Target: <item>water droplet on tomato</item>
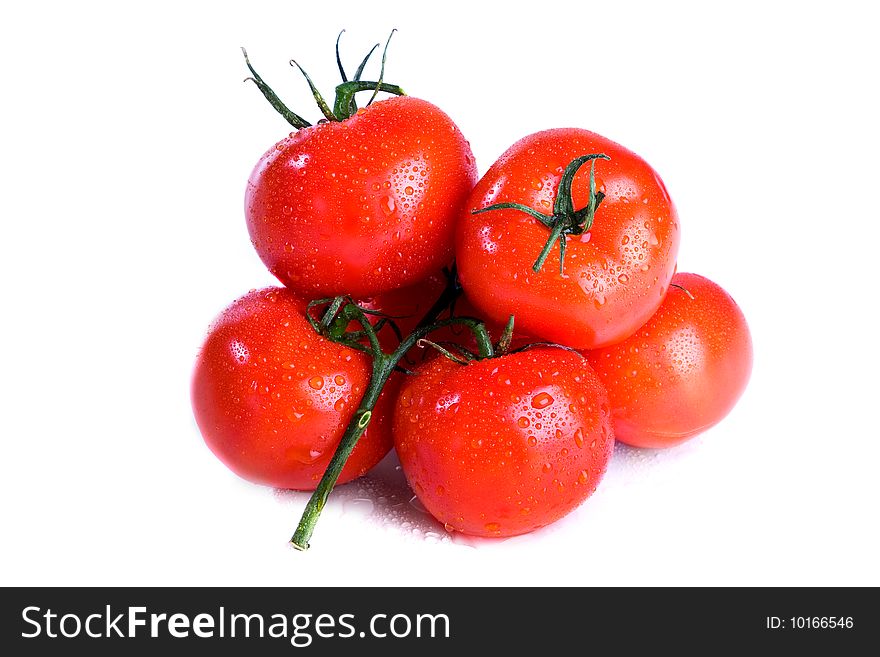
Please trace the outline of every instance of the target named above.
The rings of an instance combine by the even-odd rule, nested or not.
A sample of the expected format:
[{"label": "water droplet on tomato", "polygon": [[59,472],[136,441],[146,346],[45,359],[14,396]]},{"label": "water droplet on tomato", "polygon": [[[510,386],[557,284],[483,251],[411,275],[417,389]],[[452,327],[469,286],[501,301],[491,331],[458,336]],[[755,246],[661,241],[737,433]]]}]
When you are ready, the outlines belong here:
[{"label": "water droplet on tomato", "polygon": [[584,445],[583,429],[579,427],[574,434],[574,440],[577,446],[581,449]]},{"label": "water droplet on tomato", "polygon": [[496,533],[500,531],[501,525],[495,522],[489,522],[484,525],[485,529],[490,532]]},{"label": "water droplet on tomato", "polygon": [[581,470],[578,476],[578,483],[582,484],[586,484],[587,483],[589,479],[589,475],[588,471],[586,469],[582,470]]},{"label": "water droplet on tomato", "polygon": [[345,407],[345,401],[342,397],[336,401],[334,405],[334,409],[338,412],[342,412]]},{"label": "water droplet on tomato", "polygon": [[517,421],[517,425],[522,428],[527,428],[529,427],[531,423],[529,419],[524,416],[520,416]]},{"label": "water droplet on tomato", "polygon": [[411,186],[406,186],[404,190],[405,194],[410,195],[412,195],[414,192],[414,188]]},{"label": "water droplet on tomato", "polygon": [[538,441],[536,437],[534,436],[530,436],[527,441],[530,446],[537,446]]},{"label": "water droplet on tomato", "polygon": [[334,382],[338,385],[340,386],[344,385],[346,381],[344,377],[341,375],[336,375],[334,378]]},{"label": "water droplet on tomato", "polygon": [[240,363],[244,363],[248,361],[250,356],[249,351],[246,345],[238,340],[232,340],[229,347],[232,356]]},{"label": "water droplet on tomato", "polygon": [[553,403],[554,399],[551,395],[545,392],[541,392],[533,397],[531,401],[531,406],[536,409],[542,409],[548,406]]},{"label": "water droplet on tomato", "polygon": [[396,205],[394,199],[389,196],[384,196],[379,200],[380,207],[383,213],[387,216],[389,216],[394,213],[396,209]]},{"label": "water droplet on tomato", "polygon": [[319,376],[314,376],[309,379],[308,383],[311,388],[315,390],[321,390],[324,385],[324,381],[323,377]]}]

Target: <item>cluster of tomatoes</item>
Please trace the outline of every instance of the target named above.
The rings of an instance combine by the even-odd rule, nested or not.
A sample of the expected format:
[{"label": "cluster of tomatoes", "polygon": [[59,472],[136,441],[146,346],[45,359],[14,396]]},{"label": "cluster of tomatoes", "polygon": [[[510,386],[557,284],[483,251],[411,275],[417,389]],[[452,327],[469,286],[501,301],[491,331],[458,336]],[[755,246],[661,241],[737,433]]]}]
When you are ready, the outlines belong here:
[{"label": "cluster of tomatoes", "polygon": [[[679,443],[719,422],[734,406],[749,378],[753,347],[740,307],[718,285],[696,274],[675,274],[680,228],[676,210],[661,179],[648,163],[625,147],[584,129],[554,129],[527,136],[512,145],[479,181],[469,143],[449,117],[431,103],[404,95],[396,85],[360,80],[366,58],[351,81],[344,74],[332,108],[308,80],[325,120],[313,126],[287,108],[251,67],[252,79],[270,102],[297,130],[271,148],[258,162],[247,184],[245,208],[250,237],[261,259],[284,286],[255,290],[231,304],[212,325],[196,364],[192,386],[193,411],[208,447],[234,472],[255,483],[314,492],[292,543],[304,550],[331,487],[365,474],[394,447],[408,480],[423,505],[448,530],[483,536],[511,536],[543,527],[570,512],[594,491],[607,467],[615,439],[636,447],[661,448]],[[355,96],[370,91],[370,103],[359,108]],[[394,96],[376,101],[377,90]]]}]

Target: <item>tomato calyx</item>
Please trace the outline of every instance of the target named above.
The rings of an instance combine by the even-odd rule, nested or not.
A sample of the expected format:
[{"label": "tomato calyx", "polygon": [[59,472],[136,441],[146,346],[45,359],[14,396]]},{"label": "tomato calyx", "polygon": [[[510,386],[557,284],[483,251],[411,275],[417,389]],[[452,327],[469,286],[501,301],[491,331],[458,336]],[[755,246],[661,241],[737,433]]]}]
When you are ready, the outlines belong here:
[{"label": "tomato calyx", "polygon": [[[474,215],[502,209],[511,209],[526,213],[546,226],[550,231],[549,237],[532,268],[536,273],[541,270],[554,244],[558,241],[560,249],[559,267],[560,275],[564,274],[564,263],[567,235],[579,235],[591,229],[595,217],[595,213],[605,196],[603,192],[596,190],[595,179],[595,163],[597,159],[610,160],[610,157],[602,153],[595,153],[577,157],[568,164],[563,173],[557,189],[552,215],[547,215],[521,203],[503,202],[472,211]],[[579,169],[590,161],[589,201],[585,207],[575,211],[571,188],[574,178]]]},{"label": "tomato calyx", "polygon": [[[321,122],[341,122],[352,116],[359,110],[354,96],[359,92],[372,91],[372,95],[367,105],[372,103],[379,92],[401,96],[406,95],[400,86],[384,82],[384,71],[388,46],[395,31],[393,29],[386,42],[382,57],[379,79],[375,81],[362,81],[361,77],[366,64],[379,45],[375,45],[364,58],[357,69],[353,78],[349,81],[342,64],[339,52],[339,41],[344,29],[337,36],[336,47],[336,60],[343,82],[336,87],[334,104],[331,108],[304,69],[292,58],[289,65],[297,68],[307,81],[315,101],[324,117]],[[246,49],[241,47],[246,65],[252,75],[244,80],[253,82],[273,108],[292,126],[297,130],[313,126],[310,122],[289,108],[251,65]]]}]

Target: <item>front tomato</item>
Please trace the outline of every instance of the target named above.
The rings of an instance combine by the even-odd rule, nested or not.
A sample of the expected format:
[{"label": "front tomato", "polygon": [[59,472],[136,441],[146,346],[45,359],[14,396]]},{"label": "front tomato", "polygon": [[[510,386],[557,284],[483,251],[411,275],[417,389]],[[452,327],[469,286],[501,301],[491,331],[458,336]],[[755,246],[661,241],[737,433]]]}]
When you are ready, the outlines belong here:
[{"label": "front tomato", "polygon": [[441,356],[430,361],[403,384],[396,409],[393,428],[395,446],[408,481],[427,510],[450,530],[481,536],[510,536],[525,533],[554,522],[574,509],[594,491],[607,466],[613,444],[607,395],[583,356],[555,348],[536,348],[462,366]]},{"label": "front tomato", "polygon": [[266,153],[257,164],[247,184],[245,207],[249,233],[260,258],[280,281],[306,298],[347,294],[362,298],[415,283],[442,269],[452,258],[454,224],[476,180],[476,166],[468,143],[448,116],[429,102],[410,97],[398,97],[370,104],[345,120],[320,123],[293,133]]},{"label": "front tomato", "polygon": [[[456,255],[460,278],[470,300],[489,317],[502,324],[510,314],[515,314],[517,327],[528,334],[581,349],[591,349],[619,342],[635,332],[660,306],[674,272],[679,242],[679,230],[677,212],[659,176],[644,160],[625,148],[594,133],[579,129],[556,129],[534,134],[517,142],[501,156],[474,188],[457,228]],[[602,154],[611,159],[595,160],[595,188],[598,204],[590,226],[584,232],[561,233],[536,273],[536,261],[552,230],[525,212],[510,207],[471,214],[497,204],[519,204],[550,219],[556,209],[557,196],[564,171],[576,159],[589,154]],[[572,178],[570,198],[576,211],[587,207],[591,199],[590,170],[585,166]],[[560,242],[565,244],[563,269],[560,273]]]},{"label": "front tomato", "polygon": [[[192,404],[196,419],[207,446],[236,474],[255,483],[301,490],[313,490],[325,470],[369,382],[371,368],[367,355],[330,341],[317,334],[305,318],[305,304],[284,288],[270,288],[251,292],[228,307],[213,324],[197,360],[192,382]],[[393,377],[378,401],[368,428],[356,445],[339,478],[340,484],[363,474],[381,460],[391,447],[390,415],[397,384]]]}]

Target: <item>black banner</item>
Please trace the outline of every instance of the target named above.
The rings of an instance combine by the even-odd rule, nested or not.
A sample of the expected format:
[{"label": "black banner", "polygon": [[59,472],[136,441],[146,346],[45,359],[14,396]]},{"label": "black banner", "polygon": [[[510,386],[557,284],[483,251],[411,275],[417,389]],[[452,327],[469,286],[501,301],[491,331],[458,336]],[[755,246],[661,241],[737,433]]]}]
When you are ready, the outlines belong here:
[{"label": "black banner", "polygon": [[165,655],[192,654],[193,648],[210,650],[213,654],[254,649],[260,654],[339,654],[343,650],[381,650],[383,655],[439,654],[443,651],[492,648],[493,654],[506,651],[516,654],[564,647],[586,655],[601,649],[670,648],[709,655],[719,648],[779,647],[838,650],[873,645],[878,635],[878,608],[873,589],[721,589],[679,588],[666,589],[540,588],[469,589],[453,588],[271,588],[136,588],[8,588],[2,590],[2,646],[5,654],[59,654],[72,648],[82,648],[92,655],[117,655],[131,647],[147,647]]}]

